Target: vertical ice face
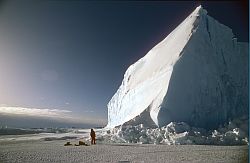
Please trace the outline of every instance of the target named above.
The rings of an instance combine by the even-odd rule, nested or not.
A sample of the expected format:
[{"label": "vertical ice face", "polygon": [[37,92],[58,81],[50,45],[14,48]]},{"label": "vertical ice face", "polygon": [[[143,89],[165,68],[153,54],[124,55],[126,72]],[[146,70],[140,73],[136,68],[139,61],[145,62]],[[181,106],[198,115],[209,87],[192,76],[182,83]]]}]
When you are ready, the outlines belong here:
[{"label": "vertical ice face", "polygon": [[[172,121],[183,121],[195,126],[206,127],[210,128],[216,126],[235,116],[239,112],[245,113],[246,111],[248,93],[242,93],[247,87],[247,63],[243,63],[247,57],[248,47],[240,44],[233,40],[232,30],[208,16],[206,11],[199,6],[173,31],[162,41],[153,48],[142,58],[128,68],[125,74],[121,85],[108,104],[108,123],[107,127],[113,127],[127,123],[135,124],[140,123],[148,124],[149,122],[159,126],[165,125]],[[236,95],[243,98],[237,99]]]}]

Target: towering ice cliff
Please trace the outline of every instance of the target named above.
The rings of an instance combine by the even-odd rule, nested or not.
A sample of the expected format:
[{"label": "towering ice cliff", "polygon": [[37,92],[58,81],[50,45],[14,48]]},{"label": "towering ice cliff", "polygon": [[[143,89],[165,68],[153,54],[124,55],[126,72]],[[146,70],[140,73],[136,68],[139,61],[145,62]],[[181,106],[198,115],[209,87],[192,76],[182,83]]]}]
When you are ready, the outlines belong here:
[{"label": "towering ice cliff", "polygon": [[142,58],[128,68],[125,74],[121,85],[108,104],[108,123],[107,127],[113,127],[125,124],[137,125],[142,123],[147,126],[162,126],[172,122],[185,122],[192,126],[208,128],[215,128],[231,119],[248,113],[248,43],[239,43],[233,34],[231,29],[207,15],[207,11],[199,6],[175,29],[162,41],[153,48]]}]

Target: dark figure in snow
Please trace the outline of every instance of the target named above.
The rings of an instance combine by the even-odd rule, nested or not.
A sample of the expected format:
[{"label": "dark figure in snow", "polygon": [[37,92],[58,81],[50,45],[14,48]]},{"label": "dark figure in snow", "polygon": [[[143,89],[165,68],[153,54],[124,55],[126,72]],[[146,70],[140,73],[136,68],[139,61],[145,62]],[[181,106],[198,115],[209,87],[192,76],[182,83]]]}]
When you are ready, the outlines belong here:
[{"label": "dark figure in snow", "polygon": [[95,136],[96,138],[95,132],[92,128],[90,133],[91,139],[91,144],[96,144],[96,139]]}]

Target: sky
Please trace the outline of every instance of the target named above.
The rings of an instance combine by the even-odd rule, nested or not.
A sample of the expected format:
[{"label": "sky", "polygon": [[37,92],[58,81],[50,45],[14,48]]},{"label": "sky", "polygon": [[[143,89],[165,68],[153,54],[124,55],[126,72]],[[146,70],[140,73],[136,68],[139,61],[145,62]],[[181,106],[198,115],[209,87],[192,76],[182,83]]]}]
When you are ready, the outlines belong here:
[{"label": "sky", "polygon": [[209,15],[231,28],[239,41],[248,42],[248,1],[195,2],[191,1],[152,2],[142,1],[133,2],[129,1],[118,2],[112,1],[66,1],[52,0],[48,1],[9,0],[0,2],[0,126],[7,125],[21,127],[28,127],[71,126],[89,127],[94,126],[105,126],[107,122],[107,104],[121,84],[125,72],[128,67],[142,57],[159,42],[163,39],[189,15],[200,4],[207,10]]}]

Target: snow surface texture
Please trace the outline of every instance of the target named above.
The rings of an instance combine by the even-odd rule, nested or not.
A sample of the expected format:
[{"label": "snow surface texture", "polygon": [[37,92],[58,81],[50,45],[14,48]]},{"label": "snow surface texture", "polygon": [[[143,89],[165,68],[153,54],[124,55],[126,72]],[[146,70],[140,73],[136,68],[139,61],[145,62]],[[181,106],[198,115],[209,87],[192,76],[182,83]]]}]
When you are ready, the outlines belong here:
[{"label": "snow surface texture", "polygon": [[124,78],[121,85],[108,104],[108,123],[106,128],[112,128],[123,124],[136,126],[134,125],[143,124],[148,127],[164,127],[160,130],[166,131],[166,125],[172,122],[184,122],[191,126],[209,129],[216,129],[220,125],[243,115],[248,115],[248,91],[247,87],[248,83],[248,43],[239,43],[233,34],[231,29],[207,15],[207,11],[199,6],[174,30],[162,41],[149,51],[145,56],[129,67],[125,73]]},{"label": "snow surface texture", "polygon": [[[135,144],[110,144],[100,145],[100,144],[89,146],[62,146],[67,142],[64,140],[59,140],[55,141],[22,141],[7,143],[0,143],[0,162],[3,163],[106,163],[171,163],[182,163],[186,162],[199,163],[235,163],[237,162],[242,163],[248,162],[248,146],[210,146],[202,145],[196,146],[192,145],[178,146],[158,145],[146,144],[141,145]],[[78,144],[78,141],[71,141],[72,144]]]}]

